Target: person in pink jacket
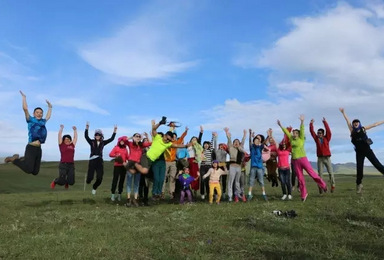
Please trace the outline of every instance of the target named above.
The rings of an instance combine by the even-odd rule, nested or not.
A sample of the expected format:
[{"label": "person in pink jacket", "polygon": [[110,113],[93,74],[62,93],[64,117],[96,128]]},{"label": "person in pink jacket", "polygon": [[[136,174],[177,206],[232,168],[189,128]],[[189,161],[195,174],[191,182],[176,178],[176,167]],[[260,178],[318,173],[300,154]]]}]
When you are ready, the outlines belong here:
[{"label": "person in pink jacket", "polygon": [[[127,193],[127,201],[126,206],[130,206],[133,205],[137,207],[138,203],[137,201],[138,197],[141,174],[137,169],[135,165],[140,164],[140,160],[143,153],[143,149],[150,146],[152,142],[145,141],[147,142],[142,142],[142,136],[140,133],[136,133],[130,138],[133,141],[127,141],[127,145],[130,151],[128,158],[128,162],[126,166],[127,170],[127,181],[126,185]],[[131,199],[132,180],[133,182],[134,199],[132,201]],[[148,139],[148,133],[143,133],[147,141]]]},{"label": "person in pink jacket", "polygon": [[115,193],[117,184],[118,182],[118,198],[117,196],[118,201],[121,201],[121,192],[122,194],[125,179],[126,169],[123,164],[128,160],[127,142],[128,142],[127,136],[123,136],[118,138],[118,140],[117,145],[113,148],[109,154],[110,157],[115,158],[113,174],[113,177],[111,189],[111,200],[115,202]]}]

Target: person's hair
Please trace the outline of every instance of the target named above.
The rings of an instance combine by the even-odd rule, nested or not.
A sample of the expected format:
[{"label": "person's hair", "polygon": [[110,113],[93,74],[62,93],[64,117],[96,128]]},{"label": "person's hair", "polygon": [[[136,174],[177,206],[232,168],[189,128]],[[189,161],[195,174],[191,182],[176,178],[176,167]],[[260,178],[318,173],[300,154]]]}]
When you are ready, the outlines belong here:
[{"label": "person's hair", "polygon": [[203,142],[203,146],[204,148],[205,144],[209,144],[207,145],[210,146],[210,142],[209,141],[205,141]]},{"label": "person's hair", "polygon": [[236,140],[240,143],[240,140],[237,138],[233,140],[233,144],[234,144]]},{"label": "person's hair", "polygon": [[177,139],[177,133],[175,132],[173,132],[173,137],[176,137]]},{"label": "person's hair", "polygon": [[300,134],[300,130],[299,129],[295,129],[291,132],[297,132],[298,134],[299,136]]},{"label": "person's hair", "polygon": [[71,141],[72,141],[72,137],[69,135],[66,135],[62,136],[62,142],[64,142],[65,138],[67,138]]},{"label": "person's hair", "polygon": [[325,130],[323,128],[319,128],[317,131],[322,133],[324,136]]},{"label": "person's hair", "polygon": [[197,141],[199,139],[195,136],[192,136],[190,140],[191,143],[192,141],[192,139],[196,138]]},{"label": "person's hair", "polygon": [[254,142],[258,135],[259,136],[261,137],[261,142],[262,144],[265,140],[265,139],[264,135],[260,134],[257,134],[253,139],[253,144]]},{"label": "person's hair", "polygon": [[358,123],[356,122],[360,123],[360,120],[356,119],[355,118],[352,122],[352,124],[354,123]]},{"label": "person's hair", "polygon": [[43,113],[43,109],[40,107],[36,107],[33,112],[34,114],[36,110],[41,110]]},{"label": "person's hair", "polygon": [[170,131],[167,131],[166,134],[167,135],[173,139],[173,135],[174,133]]},{"label": "person's hair", "polygon": [[279,150],[284,150],[284,145],[286,150],[287,145],[285,142],[281,142],[279,145]]}]

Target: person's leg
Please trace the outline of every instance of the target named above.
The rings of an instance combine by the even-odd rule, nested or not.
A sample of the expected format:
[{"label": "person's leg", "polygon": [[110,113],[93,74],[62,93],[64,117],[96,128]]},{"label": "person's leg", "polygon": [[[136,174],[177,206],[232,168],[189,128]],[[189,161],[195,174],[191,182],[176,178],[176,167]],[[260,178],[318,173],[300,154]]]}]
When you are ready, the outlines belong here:
[{"label": "person's leg", "polygon": [[167,178],[169,183],[169,180],[170,170],[171,162],[166,162],[165,171],[165,175],[162,187],[162,191],[165,192],[166,190],[166,183],[167,181],[166,182]]},{"label": "person's leg", "polygon": [[321,156],[317,158],[317,159],[318,175],[322,178],[324,166],[324,157]]},{"label": "person's leg", "polygon": [[124,166],[119,166],[119,174],[118,191],[118,199],[121,200],[121,195],[123,191],[124,185],[126,174],[126,170]]},{"label": "person's leg", "polygon": [[203,200],[204,198],[206,193],[209,194],[209,188],[207,189],[206,190],[208,178],[204,179],[202,178],[208,171],[210,167],[210,166],[205,165],[201,165],[200,168],[200,193],[202,197]]},{"label": "person's leg", "polygon": [[93,189],[96,190],[101,184],[103,179],[104,171],[104,167],[102,158],[98,158],[94,159],[97,160],[96,173],[96,181],[93,186]]},{"label": "person's leg", "polygon": [[39,154],[39,148],[42,149],[39,147],[33,146],[28,144],[26,147],[24,155],[24,157],[16,159],[13,162],[13,164],[20,168],[20,169],[26,173],[30,174],[34,171],[35,167],[36,156],[37,158]]},{"label": "person's leg", "polygon": [[139,184],[140,184],[141,175],[140,173],[136,173],[134,177],[134,198],[137,199],[138,199]]},{"label": "person's leg", "polygon": [[262,191],[262,195],[265,200],[267,200],[265,189],[264,180],[264,169],[262,168],[256,168],[256,171],[257,179]]},{"label": "person's leg", "polygon": [[229,201],[232,201],[233,193],[233,184],[235,180],[236,174],[236,168],[231,166],[229,170],[229,175],[228,179],[227,186],[228,197]]},{"label": "person's leg", "polygon": [[298,158],[300,159],[296,159],[292,160],[293,167],[297,178],[300,190],[301,196],[302,199],[305,200],[308,194],[307,191],[305,183],[305,180],[302,169],[301,160],[303,158]]},{"label": "person's leg", "polygon": [[220,202],[222,193],[220,183],[216,183],[214,188],[216,188],[217,194],[216,203],[219,204]]},{"label": "person's leg", "polygon": [[250,171],[249,180],[248,196],[248,200],[252,199],[253,195],[252,196],[252,191],[256,177],[257,169],[256,167],[251,167]]},{"label": "person's leg", "polygon": [[239,184],[240,182],[240,190],[241,196],[245,196],[245,184],[246,174],[245,170],[241,170],[240,179]]},{"label": "person's leg", "polygon": [[71,186],[74,185],[75,181],[75,168],[73,163],[71,164],[67,164],[68,169],[67,174],[67,184]]},{"label": "person's leg", "polygon": [[295,187],[296,180],[297,176],[296,178],[296,173],[294,168],[292,160],[291,161],[291,181],[292,187]]},{"label": "person's leg", "polygon": [[119,166],[114,166],[113,172],[113,176],[111,188],[111,194],[115,194],[116,190],[116,188],[118,180],[120,173],[118,167]]},{"label": "person's leg", "polygon": [[286,178],[286,171],[285,173],[284,169],[278,169],[278,170],[280,177],[282,191],[283,195],[286,195],[287,194],[286,185],[287,187]]},{"label": "person's leg", "polygon": [[331,157],[329,156],[325,157],[324,158],[324,163],[327,170],[329,176],[329,180],[331,184],[331,187],[335,188],[335,180],[334,176],[333,167],[331,161]]},{"label": "person's leg", "polygon": [[300,158],[302,167],[315,182],[317,183],[318,187],[325,191],[327,190],[327,186],[323,179],[314,171],[312,167],[307,158],[308,157],[302,157],[304,158]]},{"label": "person's leg", "polygon": [[288,195],[291,195],[292,191],[292,188],[290,180],[291,180],[291,176],[290,169],[286,169],[285,172],[285,179],[286,177],[285,181],[287,188]]},{"label": "person's leg", "polygon": [[126,185],[127,199],[130,200],[131,192],[132,184],[133,174],[131,172],[127,171],[126,172]]},{"label": "person's leg", "polygon": [[187,191],[186,189],[186,193],[188,197],[188,200],[191,204],[192,202],[192,195],[191,190],[188,189]]},{"label": "person's leg", "polygon": [[86,183],[89,184],[93,181],[94,177],[95,170],[96,168],[96,163],[94,158],[93,160],[89,160],[88,165],[88,169],[87,174]]},{"label": "person's leg", "polygon": [[40,169],[42,154],[42,150],[40,146],[36,148],[36,154],[34,163],[34,167],[32,173],[33,175],[37,175],[39,173]]},{"label": "person's leg", "polygon": [[371,163],[380,173],[384,174],[384,167],[377,158],[373,151],[374,150],[369,149],[366,154],[367,159],[371,162]]},{"label": "person's leg", "polygon": [[175,194],[175,188],[176,178],[177,172],[176,161],[172,162],[171,162],[169,174],[169,192],[171,196],[171,198],[173,198]]},{"label": "person's leg", "polygon": [[278,187],[278,183],[277,172],[276,173],[277,169],[277,161],[275,159],[271,159],[273,160],[270,160],[270,174],[269,172],[270,178],[271,180],[273,185],[276,187]]},{"label": "person's leg", "polygon": [[240,181],[241,173],[241,167],[235,167],[236,172],[235,175],[235,196],[239,197],[237,198],[241,197]]},{"label": "person's leg", "polygon": [[356,172],[357,170],[356,179],[356,184],[359,185],[362,183],[363,175],[364,163],[365,155],[364,153],[360,151],[356,151]]},{"label": "person's leg", "polygon": [[215,185],[212,183],[210,183],[209,186],[209,203],[211,204],[213,203],[213,199],[214,189]]},{"label": "person's leg", "polygon": [[185,190],[181,190],[180,200],[180,204],[184,204],[185,192]]}]

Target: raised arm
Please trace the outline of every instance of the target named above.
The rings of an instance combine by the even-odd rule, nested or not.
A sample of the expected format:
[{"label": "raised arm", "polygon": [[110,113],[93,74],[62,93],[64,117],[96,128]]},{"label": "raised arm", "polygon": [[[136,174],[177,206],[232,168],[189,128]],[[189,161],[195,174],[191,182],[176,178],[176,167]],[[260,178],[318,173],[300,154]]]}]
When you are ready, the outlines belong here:
[{"label": "raised arm", "polygon": [[302,113],[299,117],[301,123],[300,126],[300,139],[304,140],[305,139],[304,124],[304,120],[305,118],[303,114]]},{"label": "raised arm", "polygon": [[47,100],[46,100],[48,107],[48,111],[46,115],[46,119],[45,117],[46,121],[48,121],[50,119],[52,111],[52,104]]},{"label": "raised arm", "polygon": [[311,119],[309,126],[310,133],[314,140],[318,139],[317,138],[317,136],[314,130],[314,124],[313,126],[314,120],[315,119]]},{"label": "raised arm", "polygon": [[229,128],[227,127],[225,127],[224,130],[226,134],[227,138],[227,143],[228,147],[231,147],[232,146],[231,135],[229,131]]},{"label": "raised arm", "polygon": [[328,140],[329,141],[331,140],[332,134],[332,133],[327,121],[326,120],[324,116],[323,118],[323,122],[325,130],[326,131],[325,136]]},{"label": "raised arm", "polygon": [[104,141],[104,145],[108,144],[114,140],[116,135],[117,129],[117,125],[114,125],[114,130],[112,135],[109,139],[105,140]]},{"label": "raised arm", "polygon": [[91,145],[92,143],[91,139],[89,137],[89,123],[87,120],[85,130],[84,132],[84,136],[86,140],[88,143],[89,144]]},{"label": "raised arm", "polygon": [[380,125],[384,123],[384,121],[381,121],[374,123],[370,125],[363,127],[367,130],[368,130],[372,128]]},{"label": "raised arm", "polygon": [[22,96],[22,107],[25,114],[25,117],[27,121],[29,121],[29,117],[30,117],[28,110],[27,102],[26,100],[26,96],[20,89],[20,93]]},{"label": "raised arm", "polygon": [[157,134],[157,130],[161,124],[159,123],[161,122],[157,123],[156,124],[155,120],[152,120],[151,122],[152,126],[151,133],[152,137],[155,137]]},{"label": "raised arm", "polygon": [[251,149],[252,143],[252,137],[253,133],[252,135],[252,129],[249,129],[249,149]]},{"label": "raised arm", "polygon": [[200,144],[201,144],[201,142],[204,130],[203,131],[203,126],[200,126],[200,130],[197,142]]},{"label": "raised arm", "polygon": [[291,133],[284,127],[282,125],[280,121],[281,120],[277,120],[277,123],[280,128],[281,128],[284,133],[288,138],[289,141],[291,141],[292,137]]},{"label": "raised arm", "polygon": [[212,134],[213,140],[213,147],[214,151],[217,151],[218,150],[217,137],[218,136],[217,132],[213,132]]},{"label": "raised arm", "polygon": [[244,145],[246,137],[247,132],[245,128],[243,131],[243,136],[241,141],[240,146],[244,147]]},{"label": "raised arm", "polygon": [[75,147],[77,142],[78,137],[77,130],[76,126],[73,126],[72,128],[74,132],[73,135],[73,141],[72,142]]},{"label": "raised arm", "polygon": [[343,108],[339,108],[339,110],[342,114],[344,118],[345,119],[348,126],[348,128],[350,131],[351,133],[352,131],[352,126],[350,121],[345,112],[345,109]]},{"label": "raised arm", "polygon": [[60,125],[60,128],[58,132],[58,144],[61,145],[62,143],[62,134],[64,126],[65,125]]}]

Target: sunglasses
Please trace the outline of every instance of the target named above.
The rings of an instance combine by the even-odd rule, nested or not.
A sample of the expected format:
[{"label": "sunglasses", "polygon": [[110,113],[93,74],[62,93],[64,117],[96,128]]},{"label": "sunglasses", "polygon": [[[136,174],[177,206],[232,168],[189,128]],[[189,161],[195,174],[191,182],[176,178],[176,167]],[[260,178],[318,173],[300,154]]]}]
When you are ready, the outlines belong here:
[{"label": "sunglasses", "polygon": [[133,136],[135,137],[142,138],[140,137],[142,136],[138,135]]},{"label": "sunglasses", "polygon": [[97,133],[96,132],[95,136],[101,136],[101,134]]},{"label": "sunglasses", "polygon": [[322,134],[320,135],[324,134],[321,132],[316,133],[319,135]]}]

